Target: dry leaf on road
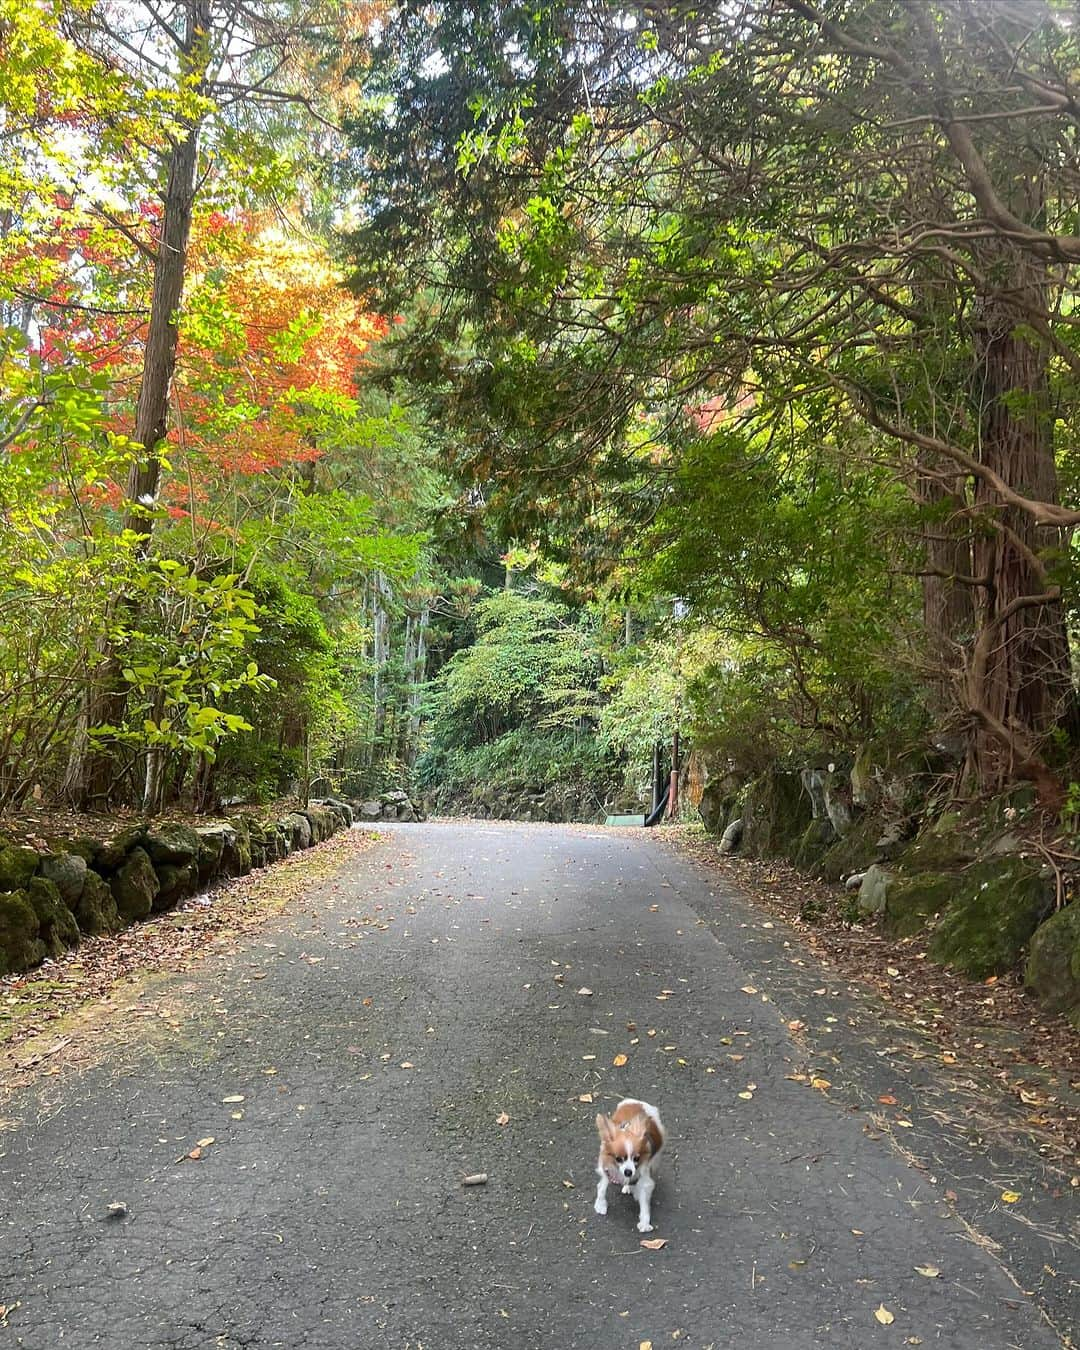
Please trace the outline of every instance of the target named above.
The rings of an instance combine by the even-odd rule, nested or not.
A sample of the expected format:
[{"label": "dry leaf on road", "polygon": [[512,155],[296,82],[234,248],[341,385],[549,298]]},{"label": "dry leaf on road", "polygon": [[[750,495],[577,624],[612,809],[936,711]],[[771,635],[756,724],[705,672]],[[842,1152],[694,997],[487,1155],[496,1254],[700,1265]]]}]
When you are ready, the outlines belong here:
[{"label": "dry leaf on road", "polygon": [[639,1245],[643,1248],[651,1250],[659,1250],[667,1245],[667,1239],[659,1238],[653,1239],[641,1239]]},{"label": "dry leaf on road", "polygon": [[887,1309],[883,1303],[874,1312],[875,1317],[882,1325],[890,1325],[895,1321],[894,1314]]},{"label": "dry leaf on road", "polygon": [[613,1066],[618,1067],[625,1066],[628,1062],[628,1056],[621,1053],[615,1056],[613,1060]]},{"label": "dry leaf on road", "polygon": [[496,1117],[496,1123],[500,1126],[504,1126],[509,1123],[510,1117],[504,1110]]}]

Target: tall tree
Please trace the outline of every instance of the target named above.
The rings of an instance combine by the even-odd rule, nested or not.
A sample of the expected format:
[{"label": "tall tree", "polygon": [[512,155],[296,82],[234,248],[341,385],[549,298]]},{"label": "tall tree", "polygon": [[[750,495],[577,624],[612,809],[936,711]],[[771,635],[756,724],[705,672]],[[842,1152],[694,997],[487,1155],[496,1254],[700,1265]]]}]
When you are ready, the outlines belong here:
[{"label": "tall tree", "polygon": [[[387,98],[353,132],[361,154],[395,186],[353,241],[364,275],[437,295],[402,359],[474,428],[470,464],[522,537],[576,530],[579,548],[617,554],[629,522],[651,519],[657,501],[676,489],[672,469],[700,433],[687,416],[704,399],[718,400],[757,443],[763,430],[781,455],[792,417],[840,431],[853,415],[865,429],[844,435],[850,454],[888,466],[924,508],[922,555],[931,645],[948,654],[953,719],[966,731],[974,776],[988,789],[1017,776],[1033,779],[1049,801],[1063,791],[1047,744],[1056,727],[1070,724],[1072,695],[1061,585],[1072,583],[1060,548],[1080,509],[1059,499],[1060,401],[1077,396],[1071,300],[1080,243],[1073,230],[1080,157],[1073,126],[1080,37],[1052,0],[996,4],[746,0],[723,8],[681,4],[510,6],[401,6],[398,63],[388,44],[374,74]],[[466,332],[479,358],[454,371],[458,343]],[[605,510],[595,488],[604,482],[615,495]]]}]

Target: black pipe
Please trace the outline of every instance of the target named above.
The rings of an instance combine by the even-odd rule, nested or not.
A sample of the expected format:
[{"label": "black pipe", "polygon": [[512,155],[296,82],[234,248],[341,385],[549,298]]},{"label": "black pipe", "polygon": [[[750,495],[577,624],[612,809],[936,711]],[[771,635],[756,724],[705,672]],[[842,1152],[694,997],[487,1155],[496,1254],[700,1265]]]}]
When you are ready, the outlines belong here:
[{"label": "black pipe", "polygon": [[665,811],[670,793],[670,783],[662,798],[653,810],[646,818],[644,823],[646,827],[653,826],[662,818]]}]

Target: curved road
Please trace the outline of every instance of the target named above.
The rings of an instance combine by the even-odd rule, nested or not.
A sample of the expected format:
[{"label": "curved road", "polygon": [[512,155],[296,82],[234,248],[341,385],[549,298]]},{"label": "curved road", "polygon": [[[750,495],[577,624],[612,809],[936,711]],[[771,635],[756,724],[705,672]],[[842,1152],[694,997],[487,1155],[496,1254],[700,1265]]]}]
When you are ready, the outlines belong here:
[{"label": "curved road", "polygon": [[[969,1125],[935,1134],[933,1065],[899,1068],[877,1015],[752,906],[642,832],[438,821],[394,829],[341,875],[193,975],[171,977],[154,995],[188,1009],[172,1037],[147,1017],[147,1032],[81,1075],[67,1074],[4,1107],[21,1125],[0,1134],[0,1304],[13,1305],[0,1346],[173,1350],[245,1347],[332,1350],[657,1350],[814,1350],[919,1345],[978,1350],[1061,1346],[1062,1314],[1076,1290],[1076,1248],[1066,1240],[1069,1196],[1024,1226],[999,1203],[1001,1159],[985,1152]],[[614,1196],[606,1218],[593,1214],[594,1113],[633,1093],[659,1105],[671,1135],[652,1210],[662,1250],[640,1248],[631,1201]],[[1023,1238],[1017,1268],[969,1219],[980,1213]],[[900,1104],[890,1112],[875,1103],[891,1087]],[[480,1171],[488,1184],[464,1189],[461,1178]]]}]

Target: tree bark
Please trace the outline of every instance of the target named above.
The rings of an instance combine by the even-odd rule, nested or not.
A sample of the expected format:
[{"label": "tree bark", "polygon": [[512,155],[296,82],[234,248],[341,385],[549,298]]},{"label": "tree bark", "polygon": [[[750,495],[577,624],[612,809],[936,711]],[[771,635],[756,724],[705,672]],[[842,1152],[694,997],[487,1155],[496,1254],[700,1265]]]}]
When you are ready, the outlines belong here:
[{"label": "tree bark", "polygon": [[[1044,796],[1053,796],[1056,788],[1039,747],[1067,713],[1071,694],[1068,636],[1059,592],[1046,573],[1045,550],[1062,546],[1060,530],[1035,525],[1029,514],[1006,504],[980,480],[975,484],[975,503],[986,517],[985,527],[976,533],[974,547],[975,572],[986,579],[979,608],[979,625],[968,680],[970,708],[978,724],[976,763],[981,787],[997,791],[1015,776],[1036,779]],[[1031,304],[1046,304],[1045,266],[1031,257],[1017,256],[1006,242],[995,250],[998,276],[1007,268],[1011,285],[984,299],[975,338],[977,360],[974,396],[981,437],[980,458],[1012,487],[1052,504],[1059,501],[1054,459],[1047,356],[1021,326]]]},{"label": "tree bark", "polygon": [[[170,392],[175,369],[179,336],[178,313],[184,284],[196,183],[199,123],[194,122],[168,152],[160,238],[154,264],[151,306],[133,433],[142,451],[129,476],[124,526],[136,535],[135,556],[144,557],[149,550],[153,517],[161,476],[160,446],[167,432]],[[64,782],[65,796],[81,809],[107,805],[113,790],[113,757],[93,744],[91,734],[94,727],[122,723],[128,696],[114,642],[107,634],[99,646],[101,660],[88,686],[85,705],[81,711]],[[208,57],[207,36],[211,19],[210,0],[189,0],[185,7],[185,32],[178,48],[178,84],[189,83],[200,93]],[[113,603],[114,614],[122,613],[131,601],[121,594]]]}]

